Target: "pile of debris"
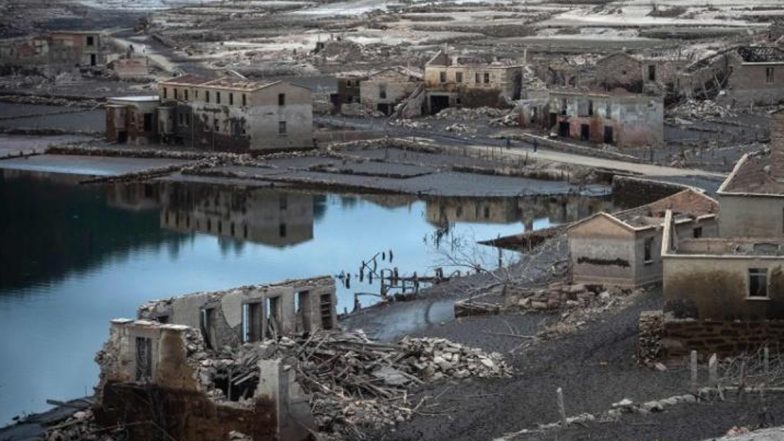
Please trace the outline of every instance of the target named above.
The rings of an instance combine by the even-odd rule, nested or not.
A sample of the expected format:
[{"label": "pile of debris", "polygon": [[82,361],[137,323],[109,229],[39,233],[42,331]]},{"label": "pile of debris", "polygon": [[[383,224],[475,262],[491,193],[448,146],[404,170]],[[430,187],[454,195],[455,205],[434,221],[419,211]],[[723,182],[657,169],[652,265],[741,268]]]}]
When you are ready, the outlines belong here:
[{"label": "pile of debris", "polygon": [[501,117],[490,121],[490,126],[505,127],[515,127],[519,126],[520,114],[514,111],[513,111]]},{"label": "pile of debris", "polygon": [[431,128],[431,125],[427,122],[408,119],[394,119],[390,120],[388,124],[392,126],[401,127],[412,129],[426,129]]},{"label": "pile of debris", "polygon": [[446,127],[445,130],[448,132],[462,134],[474,134],[478,130],[469,127],[464,124],[459,123],[455,123]]},{"label": "pile of debris", "polygon": [[433,117],[437,119],[451,119],[467,121],[471,120],[472,121],[478,118],[499,118],[505,115],[507,112],[506,110],[488,107],[470,108],[460,108],[450,107],[442,110]]},{"label": "pile of debris", "polygon": [[710,118],[722,118],[735,117],[738,115],[727,107],[721,105],[711,100],[698,100],[690,99],[680,104],[671,110],[670,115],[676,117],[695,120],[702,120]]},{"label": "pile of debris", "polygon": [[[444,378],[493,377],[510,376],[511,370],[499,353],[488,354],[479,349],[467,347],[440,338],[405,338],[398,344],[385,344],[369,340],[362,331],[350,332],[324,332],[296,339],[287,338],[234,348],[226,348],[218,355],[201,361],[199,376],[214,398],[238,401],[236,397],[221,396],[226,393],[212,385],[217,383],[226,384],[226,380],[233,385],[255,385],[258,381],[258,359],[282,358],[295,369],[298,382],[311,397],[311,409],[320,431],[338,434],[353,438],[362,433],[363,429],[395,424],[406,420],[416,413],[423,403],[410,403],[407,392],[408,388]],[[239,397],[240,404],[246,397]]]},{"label": "pile of debris", "polygon": [[101,430],[96,426],[93,412],[89,409],[76,412],[64,421],[48,428],[43,438],[44,441],[67,441],[71,440],[94,441],[118,441],[126,438],[119,427],[112,430]]},{"label": "pile of debris", "polygon": [[[575,307],[584,306],[590,303],[596,299],[608,299],[614,295],[620,294],[621,289],[602,290],[600,286],[587,286],[583,284],[566,284],[563,282],[555,282],[546,287],[541,289],[520,291],[511,293],[506,299],[507,306],[520,308],[524,309],[546,311],[547,310],[559,310],[565,307]],[[620,291],[614,293],[610,291]]]}]

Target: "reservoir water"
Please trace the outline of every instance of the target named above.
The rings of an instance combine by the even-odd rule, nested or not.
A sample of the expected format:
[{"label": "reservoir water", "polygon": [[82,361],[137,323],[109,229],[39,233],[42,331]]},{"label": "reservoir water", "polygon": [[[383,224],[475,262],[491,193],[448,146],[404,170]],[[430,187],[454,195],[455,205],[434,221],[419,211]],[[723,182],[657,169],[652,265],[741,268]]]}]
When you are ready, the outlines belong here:
[{"label": "reservoir water", "polygon": [[[354,306],[354,293],[379,293],[378,281],[360,283],[356,275],[362,261],[383,254],[379,265],[398,267],[401,274],[429,274],[442,261],[439,250],[458,240],[490,239],[577,219],[607,206],[606,200],[570,197],[513,199],[443,199],[421,200],[406,196],[317,194],[293,190],[275,190],[176,182],[123,185],[78,185],[79,178],[71,175],[43,174],[8,170],[0,171],[0,350],[4,362],[0,366],[0,426],[10,422],[13,416],[46,409],[46,399],[69,399],[91,394],[99,372],[92,358],[108,335],[109,319],[135,316],[136,307],[148,300],[292,278],[353,273],[350,287],[338,282],[339,313]],[[364,306],[375,301],[375,296],[359,296]]]}]

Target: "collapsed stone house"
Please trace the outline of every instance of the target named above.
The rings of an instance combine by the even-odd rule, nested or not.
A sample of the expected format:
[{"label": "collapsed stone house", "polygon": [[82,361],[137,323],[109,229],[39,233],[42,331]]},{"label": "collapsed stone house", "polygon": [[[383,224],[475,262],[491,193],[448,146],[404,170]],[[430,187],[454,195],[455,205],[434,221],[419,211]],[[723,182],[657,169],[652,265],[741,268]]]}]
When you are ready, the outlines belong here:
[{"label": "collapsed stone house", "polygon": [[755,105],[775,105],[784,100],[784,50],[773,46],[738,46],[720,52],[700,60],[684,69],[677,82],[677,86],[682,96],[689,98],[697,98],[714,99],[721,104],[742,106]]},{"label": "collapsed stone house", "polygon": [[208,348],[220,348],[224,346],[235,346],[285,335],[308,333],[320,330],[331,330],[337,327],[335,284],[331,277],[326,276],[264,285],[248,286],[226,291],[197,293],[148,303],[139,308],[138,318],[187,326],[200,331]]},{"label": "collapsed stone house", "polygon": [[523,65],[510,60],[502,61],[486,61],[476,57],[451,56],[446,51],[440,51],[425,64],[424,82],[426,91],[425,108],[429,114],[435,114],[447,107],[507,107],[513,101],[521,98],[522,90]]},{"label": "collapsed stone house", "polygon": [[99,383],[96,389],[94,411],[96,425],[105,428],[122,427],[131,440],[167,440],[208,441],[235,439],[239,435],[256,441],[301,440],[310,439],[310,431],[316,429],[306,394],[295,380],[294,370],[285,359],[258,359],[250,372],[232,376],[232,369],[205,346],[200,333],[193,327],[146,320],[117,319],[112,321],[109,340],[95,358],[101,369]]},{"label": "collapsed stone house", "polygon": [[679,71],[687,62],[669,57],[658,57],[635,55],[622,52],[618,52],[599,59],[596,63],[596,83],[602,88],[609,91],[618,88],[622,88],[633,93],[651,93],[660,94],[669,88],[673,88],[677,81]]},{"label": "collapsed stone house", "polygon": [[554,132],[560,137],[577,139],[594,143],[604,143],[621,147],[658,146],[663,145],[664,131],[664,105],[662,96],[634,94],[622,89],[615,89],[609,92],[592,90],[560,89],[540,92],[537,97],[521,101],[517,106],[520,116],[519,123],[522,128],[540,128]]},{"label": "collapsed stone house", "polygon": [[112,51],[106,35],[101,32],[62,31],[28,37],[9,39],[0,41],[0,66],[3,70],[22,69],[37,69],[49,74],[79,68],[84,68],[104,66],[109,60]]},{"label": "collapsed stone house", "polygon": [[720,235],[727,237],[784,237],[784,113],[779,112],[772,115],[770,126],[771,139],[770,148],[765,151],[745,154],[736,164],[733,170],[717,191],[717,196],[722,208],[722,216],[719,223]]},{"label": "collapsed stone house", "polygon": [[160,103],[157,96],[130,96],[108,98],[105,106],[106,124],[106,139],[110,142],[134,145],[144,145],[158,142],[158,128],[157,111]]},{"label": "collapsed stone house", "polygon": [[362,111],[360,96],[360,82],[368,77],[367,75],[351,73],[347,73],[336,76],[336,92],[330,95],[330,101],[332,105],[333,113],[337,113],[349,115],[360,115]]},{"label": "collapsed stone house", "polygon": [[149,61],[147,57],[132,57],[128,58],[120,58],[109,62],[107,66],[111,70],[114,77],[120,80],[145,80],[149,78],[150,70]]},{"label": "collapsed stone house", "polygon": [[664,217],[667,210],[673,211],[675,227],[682,237],[712,237],[718,235],[718,219],[719,205],[717,201],[695,190],[687,189],[646,205],[612,214],[601,212],[570,225],[567,230],[570,258],[571,275],[573,283],[579,283],[633,288],[660,282],[662,278],[661,246]]},{"label": "collapsed stone house", "polygon": [[181,232],[196,232],[260,243],[280,248],[307,242],[313,238],[314,206],[313,196],[306,193],[277,191],[262,189],[242,189],[224,186],[166,183],[160,197],[160,223],[164,228]]},{"label": "collapsed stone house", "polygon": [[256,441],[301,440],[309,439],[315,426],[308,399],[295,379],[292,363],[285,359],[258,357],[243,362],[251,365],[251,370],[233,371],[234,364],[221,358],[225,351],[286,336],[302,335],[337,328],[335,284],[331,277],[316,277],[263,285],[245,286],[225,291],[197,293],[148,303],[139,307],[137,319],[118,319],[112,321],[109,340],[96,358],[101,368],[95,406],[96,423],[104,427],[125,427],[132,439],[205,441],[228,440],[234,434],[240,433]]},{"label": "collapsed stone house", "polygon": [[410,106],[415,112],[408,117],[421,115],[422,73],[400,66],[386,68],[372,73],[359,82],[360,101],[365,111],[370,112],[378,111],[386,115],[392,115],[395,111],[397,106],[405,101],[418,100],[420,104]]}]

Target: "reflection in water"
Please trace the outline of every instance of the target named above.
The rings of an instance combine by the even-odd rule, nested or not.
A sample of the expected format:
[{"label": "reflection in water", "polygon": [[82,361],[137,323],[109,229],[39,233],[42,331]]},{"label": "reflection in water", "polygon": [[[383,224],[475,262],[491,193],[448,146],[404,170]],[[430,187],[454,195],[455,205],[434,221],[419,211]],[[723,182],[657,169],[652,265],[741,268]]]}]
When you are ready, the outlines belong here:
[{"label": "reflection in water", "polygon": [[[19,412],[43,410],[46,398],[67,399],[88,394],[96,379],[97,369],[92,357],[106,338],[110,318],[134,316],[137,306],[145,301],[193,292],[327,274],[351,277],[351,286],[338,288],[338,311],[352,307],[356,292],[380,292],[379,280],[357,275],[362,263],[378,255],[378,273],[386,266],[398,267],[400,276],[430,273],[439,262],[431,238],[446,226],[450,236],[487,239],[562,222],[601,207],[603,201],[580,199],[451,199],[423,201],[406,196],[367,196],[323,195],[287,190],[255,189],[175,182],[103,186],[79,186],[77,178],[4,171],[0,173],[0,244],[0,330],[25,337],[0,339],[0,353],[15,361],[0,368],[0,426]],[[407,320],[418,321],[415,310]]]}]

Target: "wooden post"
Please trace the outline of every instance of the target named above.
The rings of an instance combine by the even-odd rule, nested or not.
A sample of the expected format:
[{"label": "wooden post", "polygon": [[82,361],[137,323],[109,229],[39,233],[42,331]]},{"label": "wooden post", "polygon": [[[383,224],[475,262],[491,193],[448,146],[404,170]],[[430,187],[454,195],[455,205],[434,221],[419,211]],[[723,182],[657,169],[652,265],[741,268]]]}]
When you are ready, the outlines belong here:
[{"label": "wooden post", "polygon": [[564,402],[563,391],[560,386],[557,390],[557,401],[561,422],[562,427],[566,427],[568,424]]},{"label": "wooden post", "polygon": [[695,394],[697,392],[698,382],[698,354],[696,350],[692,350],[690,356],[690,374],[691,372],[690,385],[692,390]]},{"label": "wooden post", "polygon": [[717,356],[715,353],[710,356],[708,367],[709,367],[709,382],[712,386],[718,384],[718,361]]}]

